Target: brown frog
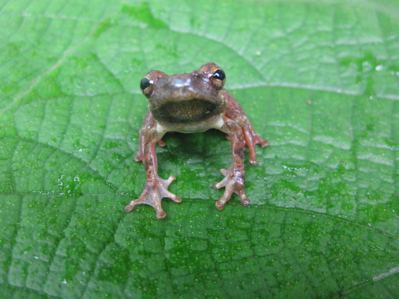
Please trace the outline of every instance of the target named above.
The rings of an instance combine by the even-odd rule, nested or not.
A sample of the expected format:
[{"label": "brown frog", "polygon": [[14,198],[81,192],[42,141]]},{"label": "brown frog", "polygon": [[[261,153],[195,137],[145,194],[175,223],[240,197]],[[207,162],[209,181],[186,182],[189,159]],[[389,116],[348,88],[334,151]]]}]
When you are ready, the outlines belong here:
[{"label": "brown frog", "polygon": [[232,153],[232,164],[230,168],[221,170],[224,179],[215,185],[216,188],[225,188],[224,194],[214,204],[221,211],[234,193],[238,195],[242,204],[246,206],[249,202],[244,190],[244,151],[246,146],[249,150],[250,164],[256,164],[255,144],[266,148],[269,142],[256,134],[251,124],[236,100],[223,88],[226,78],[224,71],[217,65],[213,63],[207,63],[191,73],[171,75],[170,76],[160,71],[151,71],[141,80],[140,85],[143,94],[148,98],[150,111],[147,115],[140,133],[139,149],[135,161],[143,162],[146,170],[147,178],[144,190],[138,199],[133,200],[124,208],[128,212],[132,211],[137,205],[144,204],[152,206],[155,210],[157,219],[166,218],[166,212],[162,209],[161,200],[166,197],[179,204],[181,199],[166,189],[176,177],[172,176],[166,180],[159,177],[156,152],[156,145],[166,146],[162,139],[166,132],[177,132],[186,133],[203,132],[209,129],[218,129],[226,134],[231,143]]}]

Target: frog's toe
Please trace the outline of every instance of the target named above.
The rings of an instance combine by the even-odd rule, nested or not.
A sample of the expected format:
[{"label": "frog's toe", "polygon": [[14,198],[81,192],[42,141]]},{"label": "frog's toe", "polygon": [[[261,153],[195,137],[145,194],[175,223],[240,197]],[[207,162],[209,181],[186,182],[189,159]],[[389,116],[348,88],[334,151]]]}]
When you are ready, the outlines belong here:
[{"label": "frog's toe", "polygon": [[165,147],[166,146],[166,142],[164,140],[160,139],[157,143],[160,147]]},{"label": "frog's toe", "polygon": [[144,158],[143,154],[139,153],[137,153],[134,158],[135,161],[141,163],[142,163]]},{"label": "frog's toe", "polygon": [[268,146],[269,144],[268,140],[266,139],[261,138],[260,136],[256,135],[254,138],[254,143],[255,145],[259,145],[263,148]]},{"label": "frog's toe", "polygon": [[228,181],[228,179],[227,170],[225,169],[220,169],[221,174],[224,176],[225,176],[225,178],[219,182],[215,184],[215,188],[218,189],[225,187]]},{"label": "frog's toe", "polygon": [[166,189],[173,181],[176,178],[172,176],[166,180],[159,178],[147,183],[145,188],[139,198],[131,201],[125,208],[125,212],[131,212],[136,206],[141,204],[148,205],[154,208],[156,212],[156,216],[158,219],[162,219],[166,217],[166,213],[162,207],[162,198],[169,198],[176,203],[180,203],[182,199]]}]

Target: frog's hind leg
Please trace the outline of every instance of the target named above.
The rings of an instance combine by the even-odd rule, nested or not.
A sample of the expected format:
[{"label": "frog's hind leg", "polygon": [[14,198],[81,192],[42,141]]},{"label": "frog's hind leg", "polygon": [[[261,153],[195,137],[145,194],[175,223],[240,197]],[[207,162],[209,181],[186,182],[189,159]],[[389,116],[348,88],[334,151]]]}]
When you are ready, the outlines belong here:
[{"label": "frog's hind leg", "polygon": [[248,205],[250,201],[246,195],[244,188],[244,177],[245,173],[244,166],[244,152],[246,144],[244,134],[242,129],[235,121],[225,118],[224,125],[221,130],[226,133],[231,143],[232,155],[232,166],[228,169],[222,169],[221,173],[226,177],[214,186],[217,188],[225,188],[224,194],[222,195],[220,199],[215,202],[216,207],[221,211],[234,193],[239,196],[241,204]]}]

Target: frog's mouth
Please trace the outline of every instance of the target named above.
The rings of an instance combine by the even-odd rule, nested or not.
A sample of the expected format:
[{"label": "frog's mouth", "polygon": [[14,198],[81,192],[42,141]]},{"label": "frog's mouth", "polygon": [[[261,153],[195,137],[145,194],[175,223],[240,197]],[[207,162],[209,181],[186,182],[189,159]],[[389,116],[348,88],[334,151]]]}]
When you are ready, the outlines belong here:
[{"label": "frog's mouth", "polygon": [[222,108],[220,104],[208,100],[195,98],[190,100],[178,101],[169,101],[152,110],[154,117],[158,120],[170,123],[186,123],[199,122],[207,119],[217,114],[221,113]]}]

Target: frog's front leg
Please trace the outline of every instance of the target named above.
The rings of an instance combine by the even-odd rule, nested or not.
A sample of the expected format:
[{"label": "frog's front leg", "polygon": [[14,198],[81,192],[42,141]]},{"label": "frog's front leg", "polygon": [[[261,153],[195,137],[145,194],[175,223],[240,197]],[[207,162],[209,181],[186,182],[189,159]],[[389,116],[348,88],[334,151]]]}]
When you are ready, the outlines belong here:
[{"label": "frog's front leg", "polygon": [[245,144],[249,151],[249,161],[252,165],[256,164],[256,155],[255,146],[258,145],[264,147],[268,146],[268,141],[260,137],[255,131],[252,126],[252,125],[240,106],[234,98],[227,92],[223,91],[222,95],[226,102],[225,116],[236,121],[240,126],[243,132],[243,137],[245,140]]},{"label": "frog's front leg", "polygon": [[180,203],[181,199],[167,190],[168,187],[176,177],[170,176],[167,180],[161,179],[158,175],[158,169],[156,151],[156,145],[160,141],[162,136],[159,136],[156,130],[156,123],[150,112],[145,119],[143,127],[140,132],[140,140],[139,151],[135,159],[143,162],[146,170],[146,176],[147,176],[145,188],[139,198],[131,201],[125,208],[125,212],[130,212],[138,205],[143,204],[152,206],[156,211],[156,218],[161,219],[166,217],[166,213],[162,208],[161,202],[163,198],[169,198],[175,202]]},{"label": "frog's front leg", "polygon": [[[151,113],[148,113],[144,121],[143,127],[141,129],[139,133],[139,141],[138,150],[135,157],[135,161],[139,162],[143,162],[144,160],[144,150],[147,139],[149,138],[145,136],[149,134],[148,132],[155,124],[155,121]],[[157,143],[160,147],[164,147],[167,145],[166,144],[160,137]]]},{"label": "frog's front leg", "polygon": [[246,144],[243,131],[240,125],[234,120],[229,119],[225,116],[224,120],[224,124],[221,130],[226,133],[231,143],[232,157],[232,166],[228,169],[222,169],[221,173],[225,176],[223,180],[216,184],[215,187],[219,189],[224,187],[225,189],[223,196],[215,203],[216,207],[221,211],[234,193],[238,195],[242,204],[246,206],[250,203],[245,193],[244,186],[244,177],[245,173],[244,168],[244,152]]}]

